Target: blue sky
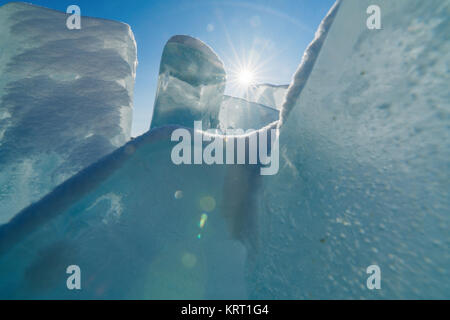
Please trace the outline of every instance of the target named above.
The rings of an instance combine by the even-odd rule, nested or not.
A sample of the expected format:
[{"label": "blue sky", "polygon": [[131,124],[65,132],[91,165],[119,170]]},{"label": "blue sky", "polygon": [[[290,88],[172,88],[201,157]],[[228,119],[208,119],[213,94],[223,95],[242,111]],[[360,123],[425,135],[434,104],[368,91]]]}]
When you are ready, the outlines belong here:
[{"label": "blue sky", "polygon": [[[133,125],[132,135],[137,136],[147,131],[150,124],[157,83],[160,59],[165,42],[174,34],[184,34],[193,36],[203,41],[211,47],[224,62],[227,72],[231,74],[231,69],[240,62],[245,63],[252,58],[260,67],[257,74],[258,83],[289,84],[292,76],[299,64],[305,48],[312,39],[319,24],[335,0],[254,0],[250,1],[174,0],[129,0],[125,1],[101,0],[81,0],[77,1],[51,0],[28,0],[27,2],[62,11],[72,4],[80,6],[82,15],[117,20],[127,23],[131,26],[137,42],[139,63],[137,73],[134,98]],[[227,88],[227,94],[238,95],[232,88]]]}]

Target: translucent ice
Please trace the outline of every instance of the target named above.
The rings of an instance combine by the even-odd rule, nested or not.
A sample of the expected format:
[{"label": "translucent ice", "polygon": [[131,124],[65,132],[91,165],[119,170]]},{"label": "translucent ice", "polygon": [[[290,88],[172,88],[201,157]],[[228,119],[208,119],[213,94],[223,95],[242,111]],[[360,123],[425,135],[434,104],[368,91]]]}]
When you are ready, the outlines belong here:
[{"label": "translucent ice", "polygon": [[221,130],[232,129],[241,129],[245,130],[252,129],[256,130],[268,125],[273,122],[279,120],[279,110],[274,109],[261,104],[255,103],[242,99],[228,96],[224,96],[221,106],[219,116],[220,128]]},{"label": "translucent ice", "polygon": [[246,100],[267,106],[273,108],[277,109],[281,109],[284,102],[288,87],[288,85],[280,85],[263,84],[259,85],[249,86],[247,95]]},{"label": "translucent ice", "polygon": [[265,85],[253,86],[249,91],[248,100],[224,96],[226,74],[222,62],[212,49],[198,39],[182,35],[178,35],[171,38],[165,46],[161,62],[157,94],[151,128],[167,125],[179,125],[192,128],[194,121],[202,120],[204,129],[217,128],[225,129],[229,128],[252,129],[257,129],[279,119],[279,110],[288,86],[279,86]]},{"label": "translucent ice", "polygon": [[[173,164],[170,157],[174,143],[170,141],[171,132],[179,127],[164,127],[153,130],[129,143],[112,154],[68,180],[43,199],[27,208],[0,229],[0,298],[90,298],[169,298],[247,298],[245,279],[246,239],[256,233],[248,223],[252,221],[251,191],[257,185],[240,183],[239,179],[246,177],[248,182],[254,181],[251,166],[242,166],[230,176],[231,167],[223,166],[190,165],[178,166]],[[81,292],[67,291],[65,267],[75,263],[80,267],[86,278]],[[247,209],[238,214],[242,202]],[[232,210],[223,212],[224,207]],[[237,194],[245,196],[232,198]]]},{"label": "translucent ice", "polygon": [[82,17],[82,30],[69,30],[66,26],[67,14],[23,3],[9,3],[0,7],[0,187],[0,224],[6,222],[21,209],[37,200],[67,178],[125,143],[130,138],[132,98],[136,65],[136,47],[133,35],[128,25],[111,21]]},{"label": "translucent ice", "polygon": [[[245,279],[245,262],[248,248],[255,248],[257,240],[254,236],[257,216],[253,216],[251,191],[258,181],[259,165],[220,166],[176,166],[171,160],[171,151],[175,143],[171,141],[171,132],[180,127],[166,126],[154,129],[124,146],[66,181],[45,197],[22,211],[0,229],[0,274],[8,274],[8,278],[0,278],[0,298],[74,298],[73,294],[65,286],[65,268],[75,261],[90,278],[77,298],[224,298],[228,297],[247,298]],[[224,71],[213,69],[222,65],[214,53],[198,40],[177,35],[168,42],[161,63],[162,72],[153,122],[171,123],[188,127],[193,125],[193,120],[204,120],[204,127],[219,125],[219,108],[223,100],[238,103],[238,108],[233,117],[222,114],[222,119],[229,122],[239,114],[239,124],[256,129],[262,124],[266,125],[278,119],[280,111],[239,99],[223,96]],[[200,70],[204,70],[198,78],[195,73],[183,73],[185,65],[177,65],[181,60],[189,66],[191,61],[179,57],[191,57]],[[199,102],[207,109],[212,105],[213,109],[198,110]],[[176,111],[167,113],[169,107],[177,105]],[[184,98],[194,91],[192,100]],[[167,83],[162,83],[162,77],[170,78]],[[211,74],[221,74],[219,81]],[[245,197],[233,197],[237,192]],[[245,177],[248,184],[239,182]]]},{"label": "translucent ice", "polygon": [[225,73],[223,64],[212,50],[202,42],[194,38],[187,36],[178,35],[171,38],[167,43],[164,49],[160,68],[157,93],[151,127],[154,128],[166,125],[181,125],[187,127],[193,127],[194,121],[202,121],[205,129],[218,127],[218,121],[219,111],[225,86]]}]

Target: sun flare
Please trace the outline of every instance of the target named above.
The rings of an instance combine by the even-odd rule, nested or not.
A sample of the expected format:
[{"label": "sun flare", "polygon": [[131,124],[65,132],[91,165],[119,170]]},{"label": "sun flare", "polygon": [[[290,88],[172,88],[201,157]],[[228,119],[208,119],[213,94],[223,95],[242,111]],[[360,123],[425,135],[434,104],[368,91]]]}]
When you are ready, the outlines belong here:
[{"label": "sun flare", "polygon": [[241,70],[238,75],[238,80],[239,84],[246,87],[250,85],[254,82],[254,73],[246,69],[243,70]]},{"label": "sun flare", "polygon": [[256,48],[254,44],[252,48],[246,50],[242,49],[238,51],[230,40],[230,47],[232,48],[233,56],[229,56],[224,59],[227,74],[226,93],[228,95],[249,100],[256,87],[265,82],[270,70],[268,67],[273,57],[265,53],[264,48]]}]

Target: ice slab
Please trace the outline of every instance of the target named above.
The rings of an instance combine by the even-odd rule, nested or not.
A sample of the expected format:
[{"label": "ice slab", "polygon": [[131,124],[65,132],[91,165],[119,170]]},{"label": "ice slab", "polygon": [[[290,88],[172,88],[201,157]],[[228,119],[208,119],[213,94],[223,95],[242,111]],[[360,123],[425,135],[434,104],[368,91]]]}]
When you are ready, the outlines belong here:
[{"label": "ice slab", "polygon": [[69,30],[66,26],[67,14],[23,3],[14,2],[0,6],[0,204],[0,224],[6,222],[23,208],[40,198],[70,176],[122,145],[130,138],[133,90],[137,60],[134,37],[129,26],[122,23],[100,19],[81,17],[81,30]]},{"label": "ice slab", "polygon": [[205,129],[217,128],[219,123],[218,117],[223,94],[225,89],[225,81],[226,77],[223,64],[212,49],[199,40],[188,36],[177,35],[171,38],[166,45],[163,52],[159,74],[157,94],[151,126],[153,128],[169,125],[180,125],[192,128],[195,121],[202,121]]},{"label": "ice slab", "polygon": [[[163,127],[150,131],[69,179],[44,198],[21,212],[10,222],[0,227],[0,297],[4,299],[75,299],[203,299],[248,298],[245,277],[245,262],[250,250],[254,251],[257,247],[249,245],[257,233],[253,205],[259,179],[259,167],[248,165],[231,166],[217,165],[175,165],[171,160],[171,152],[176,143],[171,141],[171,133],[180,127]],[[75,264],[82,269],[82,291],[68,291],[66,267]]]},{"label": "ice slab", "polygon": [[220,125],[219,126],[222,131],[229,129],[237,129],[248,130],[250,129],[257,130],[266,126],[275,121],[279,120],[280,111],[263,105],[238,98],[228,96],[224,96],[220,109],[219,118]]},{"label": "ice slab", "polygon": [[[264,180],[260,200],[260,226],[262,247],[267,248],[249,270],[250,298],[318,299],[365,298],[369,299],[448,298],[450,294],[449,210],[450,206],[450,130],[448,78],[450,51],[448,14],[450,3],[441,1],[376,1],[381,10],[382,30],[368,30],[366,10],[374,1],[342,1],[339,11],[333,11],[318,33],[318,41],[311,45],[288,93],[280,135],[280,174]],[[366,267],[377,264],[381,270],[381,290],[369,290],[366,285],[367,278]]]}]

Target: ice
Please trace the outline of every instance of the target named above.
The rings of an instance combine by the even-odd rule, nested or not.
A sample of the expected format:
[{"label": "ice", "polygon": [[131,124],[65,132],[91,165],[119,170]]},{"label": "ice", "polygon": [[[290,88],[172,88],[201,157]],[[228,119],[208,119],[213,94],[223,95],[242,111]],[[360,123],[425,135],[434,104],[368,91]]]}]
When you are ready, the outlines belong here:
[{"label": "ice", "polygon": [[[171,133],[182,126],[192,128],[194,120],[203,120],[203,129],[219,126],[219,111],[222,101],[238,101],[241,125],[265,125],[279,118],[278,110],[223,95],[225,74],[216,55],[200,41],[186,36],[177,36],[169,40],[162,58],[160,82],[151,131],[127,144],[69,179],[39,201],[26,208],[0,229],[0,273],[9,277],[0,277],[0,298],[76,298],[150,298],[199,298],[223,299],[229,297],[248,298],[245,280],[245,263],[249,250],[254,251],[258,242],[251,190],[258,184],[259,165],[219,166],[175,166],[170,158],[175,142],[171,142]],[[75,262],[87,274],[91,274],[90,280],[79,293],[67,290],[65,268]],[[205,71],[195,79],[196,73],[182,73],[188,65]],[[206,213],[209,217],[202,228],[199,223]],[[235,182],[245,178],[251,185]],[[190,91],[196,99],[185,99]],[[176,111],[167,112],[170,106],[177,106]],[[163,76],[171,80],[161,85]],[[209,109],[197,110],[200,104]],[[234,197],[237,192],[245,197]],[[191,60],[183,59],[190,54]],[[177,65],[180,60],[186,64]]]},{"label": "ice", "polygon": [[214,51],[198,39],[183,35],[178,35],[171,38],[167,43],[163,52],[159,74],[158,87],[151,127],[155,128],[167,125],[177,125],[192,128],[195,121],[202,121],[204,130],[219,128],[223,130],[229,128],[252,129],[258,129],[279,119],[279,111],[273,109],[279,109],[283,101],[287,86],[260,85],[249,88],[247,100],[224,95],[226,75],[223,64]]},{"label": "ice", "polygon": [[248,91],[246,96],[246,100],[267,106],[276,109],[280,110],[284,102],[288,87],[288,85],[281,85],[263,84],[258,85],[249,86]]},{"label": "ice", "polygon": [[205,129],[217,128],[220,107],[225,86],[226,77],[223,64],[215,53],[206,45],[202,42],[189,36],[178,35],[171,38],[167,43],[164,49],[160,68],[157,93],[151,127],[153,128],[176,124],[191,128],[195,121],[202,121]]},{"label": "ice", "polygon": [[279,119],[279,110],[288,86],[261,85],[249,87],[247,100],[224,95],[226,75],[223,64],[214,51],[198,39],[183,35],[178,35],[171,38],[167,43],[163,52],[160,69],[157,94],[152,121],[151,128],[161,127],[167,125],[177,125],[192,128],[195,121],[202,121],[204,130],[219,128],[223,130],[229,128],[252,129],[258,129]]},{"label": "ice", "polygon": [[[171,132],[179,127],[165,127],[155,129],[132,141],[99,162],[87,168],[64,183],[43,199],[24,210],[9,223],[0,228],[0,274],[9,276],[0,276],[0,298],[20,298],[58,298],[117,299],[202,298],[223,299],[227,297],[247,298],[245,279],[245,264],[247,249],[244,244],[231,238],[229,229],[241,240],[256,232],[245,225],[254,209],[233,217],[221,212],[223,199],[227,197],[226,206],[232,208],[243,200],[251,210],[251,197],[231,199],[229,192],[236,193],[239,189],[223,188],[230,168],[222,165],[213,166],[199,165],[175,166],[170,159],[171,150],[175,143],[170,141]],[[79,265],[86,279],[80,292],[67,290],[65,267],[74,264]],[[239,178],[244,174],[248,177],[248,166],[239,166]],[[198,225],[204,212],[209,216],[203,228]],[[248,195],[250,189],[244,190],[241,186],[239,194]]]},{"label": "ice", "polygon": [[132,98],[136,66],[136,46],[130,27],[126,24],[100,19],[82,17],[81,30],[69,30],[66,26],[67,14],[27,4],[14,2],[0,7],[0,193],[0,224],[6,222],[23,208],[42,197],[56,186],[80,170],[127,142],[130,138]]},{"label": "ice", "polygon": [[[164,115],[171,94],[162,95],[154,128],[64,182],[42,199],[29,206],[0,228],[0,298],[78,298],[299,299],[348,299],[447,298],[450,294],[449,273],[449,175],[450,171],[448,74],[449,42],[449,2],[408,0],[378,1],[382,14],[382,30],[369,30],[366,26],[366,8],[373,3],[369,0],[350,0],[335,6],[323,22],[307,51],[283,101],[280,131],[280,172],[273,176],[259,176],[259,166],[193,165],[175,166],[171,160],[171,133],[182,126],[192,127],[193,120],[207,119],[210,127],[233,120],[230,116],[222,118],[218,110],[223,97],[219,89],[212,109],[198,111],[195,98],[178,107],[182,116],[178,118],[174,111]],[[67,291],[65,267],[72,264],[80,265],[83,277],[81,291]],[[366,286],[369,265],[378,265],[381,270],[381,290],[369,290]],[[175,76],[168,81],[179,102],[183,101],[182,88],[195,87]],[[239,100],[240,112],[261,110],[261,105]],[[204,213],[209,217],[202,228]],[[197,49],[203,46],[193,40]],[[0,118],[9,118],[5,112]]]},{"label": "ice", "polygon": [[251,129],[256,130],[266,126],[275,121],[279,120],[279,111],[275,109],[259,104],[247,101],[247,100],[229,96],[224,96],[219,113],[219,126],[222,131],[229,129],[240,129],[247,130]]},{"label": "ice", "polygon": [[[327,19],[316,40],[324,44],[319,52],[316,42],[310,47],[289,91],[284,114],[280,137],[280,173],[264,180],[260,200],[260,233],[265,249],[249,269],[250,298],[338,299],[343,298],[391,299],[446,298],[450,296],[449,267],[450,263],[449,242],[450,174],[448,65],[450,48],[448,37],[450,26],[448,15],[450,3],[441,1],[377,1],[382,13],[382,30],[369,30],[366,26],[366,9],[373,1],[343,1],[334,21]],[[368,290],[366,268],[375,264],[381,268],[381,290]]]}]

